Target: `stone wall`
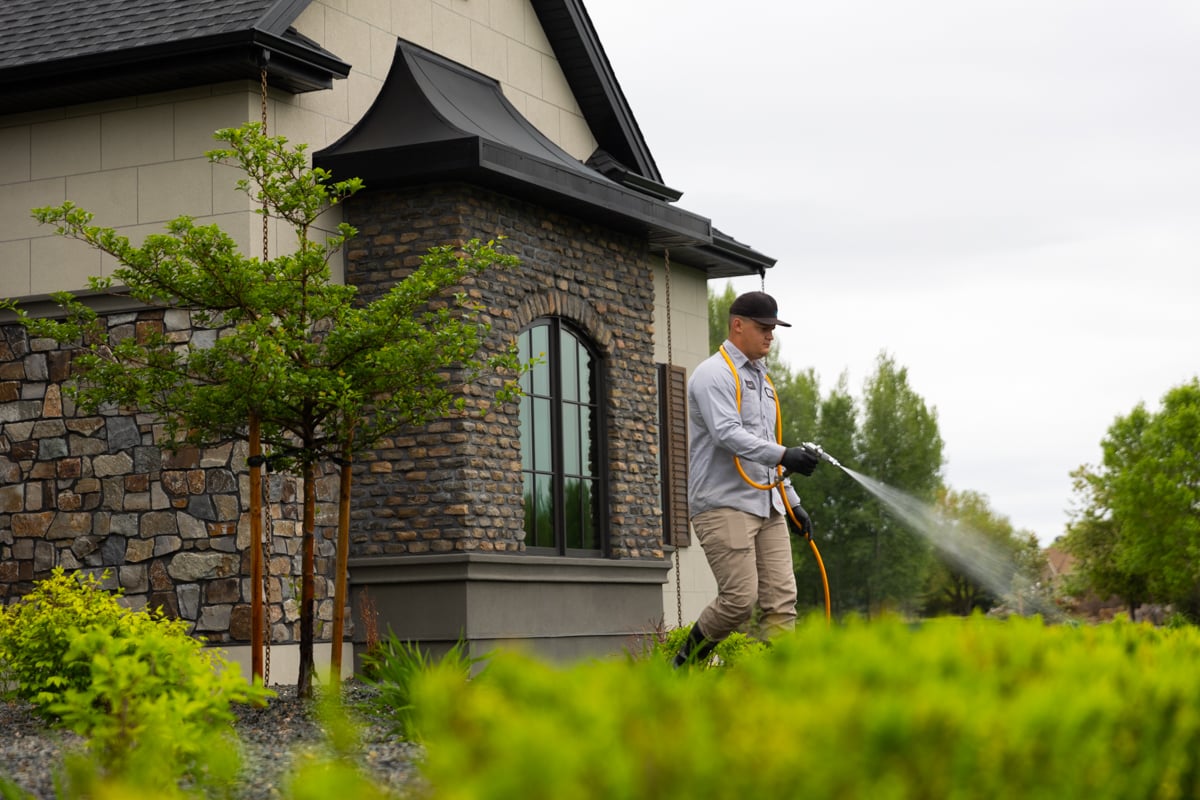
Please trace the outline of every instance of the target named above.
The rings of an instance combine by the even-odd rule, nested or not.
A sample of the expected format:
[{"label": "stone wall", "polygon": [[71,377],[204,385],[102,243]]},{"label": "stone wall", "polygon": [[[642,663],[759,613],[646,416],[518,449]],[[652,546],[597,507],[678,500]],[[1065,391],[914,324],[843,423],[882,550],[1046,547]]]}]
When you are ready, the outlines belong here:
[{"label": "stone wall", "polygon": [[[103,575],[106,589],[122,589],[130,607],[154,606],[193,623],[195,632],[214,642],[249,641],[250,629],[249,538],[249,485],[244,442],[201,448],[163,449],[161,426],[148,416],[105,409],[99,414],[81,414],[64,390],[70,379],[71,353],[51,340],[30,339],[21,325],[0,326],[0,602],[6,602],[32,589],[32,582],[57,567]],[[300,481],[274,474],[265,483],[270,506],[268,604],[273,642],[298,641],[297,582],[290,576],[299,575]],[[111,336],[118,340],[148,326],[163,330],[177,342],[202,344],[212,330],[193,330],[187,312],[142,311],[107,316]],[[319,620],[332,620],[331,582],[321,576],[331,575],[334,478],[321,481],[319,511],[317,592]]]},{"label": "stone wall", "polygon": [[[466,185],[448,184],[401,190],[364,192],[345,205],[344,216],[359,232],[346,253],[347,280],[357,285],[369,300],[414,270],[429,247],[458,241],[506,237],[503,246],[522,260],[516,271],[491,269],[468,282],[468,295],[486,305],[492,329],[490,346],[498,349],[514,342],[521,328],[542,315],[567,317],[590,337],[602,353],[609,454],[608,556],[619,558],[663,558],[657,463],[657,398],[653,335],[654,282],[645,240],[581,222],[565,214]],[[518,552],[524,549],[519,423],[517,406],[494,409],[486,418],[455,418],[389,439],[355,474],[352,556],[466,552]],[[496,382],[467,393],[477,408]]]}]

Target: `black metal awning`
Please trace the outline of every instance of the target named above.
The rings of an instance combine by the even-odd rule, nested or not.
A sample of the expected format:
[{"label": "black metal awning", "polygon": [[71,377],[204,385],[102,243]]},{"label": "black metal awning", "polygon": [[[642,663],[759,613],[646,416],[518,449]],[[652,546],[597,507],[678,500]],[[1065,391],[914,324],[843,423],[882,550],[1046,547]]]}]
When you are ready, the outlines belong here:
[{"label": "black metal awning", "polygon": [[[665,247],[699,253],[713,248],[714,232],[709,219],[669,204],[664,198],[679,194],[646,179],[641,186],[623,184],[572,157],[530,124],[504,96],[497,81],[406,40],[399,40],[393,66],[372,108],[353,129],[335,143],[313,155],[314,165],[331,171],[335,178],[360,177],[371,188],[460,180],[561,209],[577,217],[645,237],[657,250]],[[775,262],[757,253],[759,266],[744,263],[753,251],[735,253],[719,247],[707,257],[712,276],[753,274]]]}]

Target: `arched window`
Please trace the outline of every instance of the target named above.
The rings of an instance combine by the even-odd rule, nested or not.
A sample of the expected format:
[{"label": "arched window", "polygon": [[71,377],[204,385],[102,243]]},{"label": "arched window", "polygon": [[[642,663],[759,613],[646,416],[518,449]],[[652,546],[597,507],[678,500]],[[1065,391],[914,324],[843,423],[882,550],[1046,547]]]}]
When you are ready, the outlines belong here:
[{"label": "arched window", "polygon": [[540,362],[521,378],[524,395],[520,402],[520,417],[526,550],[542,553],[597,555],[604,550],[605,469],[600,361],[582,334],[557,317],[536,320],[519,335],[519,350],[522,361],[540,357]]}]

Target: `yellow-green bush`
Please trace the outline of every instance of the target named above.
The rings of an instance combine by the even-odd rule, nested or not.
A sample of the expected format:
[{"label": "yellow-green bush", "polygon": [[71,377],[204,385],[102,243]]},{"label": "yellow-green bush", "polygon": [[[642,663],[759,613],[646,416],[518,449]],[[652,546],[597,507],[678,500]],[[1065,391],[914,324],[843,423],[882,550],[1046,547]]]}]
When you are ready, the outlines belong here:
[{"label": "yellow-green bush", "polygon": [[788,798],[1115,798],[1188,798],[1200,795],[1200,683],[1195,676],[1200,654],[1200,635],[1194,627],[1166,631],[1123,622],[1097,627],[1046,626],[1035,620],[998,621],[976,618],[939,620],[911,626],[895,621],[828,626],[821,620],[810,621],[762,655],[725,670],[674,671],[660,661],[609,661],[558,668],[515,655],[497,655],[486,673],[465,688],[432,671],[414,689],[427,754],[424,768],[438,798]]},{"label": "yellow-green bush", "polygon": [[28,594],[0,611],[0,682],[7,686],[4,696],[30,701],[33,710],[84,738],[83,750],[67,756],[64,774],[67,797],[97,797],[105,790],[118,797],[133,797],[135,790],[155,797],[182,796],[179,781],[185,778],[203,789],[229,787],[238,767],[232,727],[232,703],[264,702],[272,693],[258,685],[248,685],[225,659],[188,634],[186,622],[165,618],[160,611],[131,610],[119,604],[119,593],[106,593],[93,575],[71,574],[57,568]]}]

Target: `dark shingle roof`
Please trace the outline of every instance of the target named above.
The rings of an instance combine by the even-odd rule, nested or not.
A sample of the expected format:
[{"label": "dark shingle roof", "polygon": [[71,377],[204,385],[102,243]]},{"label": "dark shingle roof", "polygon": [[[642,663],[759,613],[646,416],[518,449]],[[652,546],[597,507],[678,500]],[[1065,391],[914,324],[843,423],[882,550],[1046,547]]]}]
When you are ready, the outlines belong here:
[{"label": "dark shingle roof", "polygon": [[270,83],[294,92],[329,87],[333,78],[348,75],[349,65],[288,28],[310,0],[5,0],[0,3],[0,101],[7,112],[177,88],[209,82],[256,78],[263,51],[270,53]]}]

